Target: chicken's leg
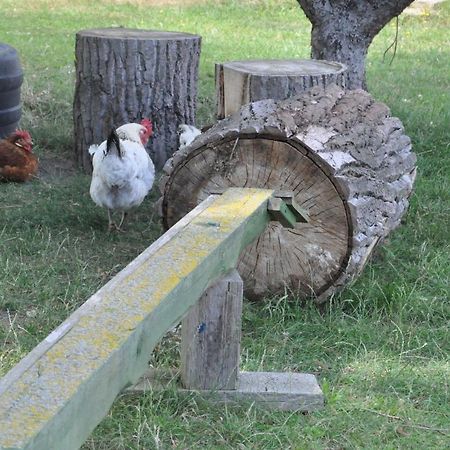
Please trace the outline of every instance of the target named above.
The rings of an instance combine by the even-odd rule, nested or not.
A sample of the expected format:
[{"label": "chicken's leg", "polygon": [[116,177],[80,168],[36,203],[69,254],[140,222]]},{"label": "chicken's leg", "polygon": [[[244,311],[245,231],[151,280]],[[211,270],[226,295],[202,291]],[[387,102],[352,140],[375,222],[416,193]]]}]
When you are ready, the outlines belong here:
[{"label": "chicken's leg", "polygon": [[121,228],[124,222],[126,217],[127,217],[127,213],[126,211],[122,211],[122,214],[120,222],[117,228],[118,231],[124,231]]},{"label": "chicken's leg", "polygon": [[108,221],[109,219],[108,227],[108,231],[112,231],[112,230],[117,228],[117,227],[112,218],[111,214],[111,210],[109,209],[107,209],[108,213]]}]

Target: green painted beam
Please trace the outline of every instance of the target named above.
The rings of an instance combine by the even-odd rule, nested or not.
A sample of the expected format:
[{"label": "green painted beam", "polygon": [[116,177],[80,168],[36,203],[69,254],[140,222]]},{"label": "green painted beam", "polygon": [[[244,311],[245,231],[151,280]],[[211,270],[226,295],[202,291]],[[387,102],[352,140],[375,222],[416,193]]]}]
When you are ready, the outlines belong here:
[{"label": "green painted beam", "polygon": [[272,220],[280,222],[284,227],[289,228],[295,228],[297,221],[296,216],[284,201],[280,198],[270,198],[268,205],[268,211],[270,216]]},{"label": "green painted beam", "polygon": [[269,202],[269,213],[273,220],[277,220],[281,222],[283,226],[290,228],[294,228],[296,223],[306,223],[310,220],[308,212],[297,204],[292,191],[275,191],[273,198]]},{"label": "green painted beam", "polygon": [[95,294],[42,342],[0,381],[0,449],[67,450],[79,448],[95,427],[107,413],[117,395],[125,388],[135,383],[146,370],[149,357],[154,347],[169,327],[178,322],[209,285],[236,266],[239,254],[252,241],[263,232],[268,222],[267,203],[273,192],[268,190],[234,188],[217,197],[211,196],[173,227]]}]

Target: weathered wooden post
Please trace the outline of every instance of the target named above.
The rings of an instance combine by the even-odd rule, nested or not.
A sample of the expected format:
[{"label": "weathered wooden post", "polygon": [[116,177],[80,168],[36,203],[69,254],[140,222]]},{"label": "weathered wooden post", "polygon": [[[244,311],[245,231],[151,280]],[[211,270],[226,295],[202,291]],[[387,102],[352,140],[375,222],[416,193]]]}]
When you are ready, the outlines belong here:
[{"label": "weathered wooden post", "polygon": [[182,322],[181,359],[181,381],[186,389],[235,389],[238,372],[241,334],[241,323],[243,292],[243,281],[235,269],[207,289],[201,298],[191,309]]},{"label": "weathered wooden post", "polygon": [[89,145],[103,141],[111,129],[128,122],[139,121],[144,117],[150,118],[154,125],[154,134],[148,145],[149,152],[157,168],[160,168],[176,149],[178,141],[177,128],[180,123],[195,123],[198,70],[201,37],[196,35],[186,33],[115,28],[81,30],[76,36],[76,83],[73,114],[74,118],[75,152],[79,164],[87,173],[92,170],[90,157],[87,152]]},{"label": "weathered wooden post", "polygon": [[345,75],[347,68],[344,64],[330,61],[289,59],[290,60],[252,60],[234,61],[216,64],[216,84],[217,118],[221,119],[236,112],[245,104],[256,101],[266,99],[282,100],[302,93],[316,86],[325,87],[332,84],[345,88]]},{"label": "weathered wooden post", "polygon": [[239,368],[243,290],[243,282],[237,271],[233,270],[205,291],[201,299],[191,309],[182,322],[181,359],[181,374],[182,392],[197,391],[216,402],[254,402],[260,406],[271,409],[312,411],[323,406],[324,398],[315,376],[311,374],[286,372],[240,372]]}]

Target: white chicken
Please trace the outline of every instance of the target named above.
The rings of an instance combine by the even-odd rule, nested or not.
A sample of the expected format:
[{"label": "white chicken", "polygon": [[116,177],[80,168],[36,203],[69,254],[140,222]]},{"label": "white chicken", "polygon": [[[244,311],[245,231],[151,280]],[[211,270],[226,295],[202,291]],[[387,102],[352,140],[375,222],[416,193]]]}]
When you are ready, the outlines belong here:
[{"label": "white chicken", "polygon": [[194,141],[195,138],[201,134],[201,131],[192,125],[182,124],[178,126],[179,140],[179,150],[183,150],[185,148],[190,145],[190,143]]},{"label": "white chicken", "polygon": [[[107,140],[98,145],[90,145],[89,152],[92,156],[93,171],[90,189],[90,194],[93,201],[99,206],[107,208],[109,222],[108,227],[109,231],[115,229],[120,231],[128,210],[141,204],[153,185],[155,174],[154,164],[146,151],[145,146],[153,132],[151,120],[143,119],[140,124],[132,123],[123,125],[116,130],[112,130]],[[118,225],[112,220],[112,211],[120,211],[122,215]]]}]

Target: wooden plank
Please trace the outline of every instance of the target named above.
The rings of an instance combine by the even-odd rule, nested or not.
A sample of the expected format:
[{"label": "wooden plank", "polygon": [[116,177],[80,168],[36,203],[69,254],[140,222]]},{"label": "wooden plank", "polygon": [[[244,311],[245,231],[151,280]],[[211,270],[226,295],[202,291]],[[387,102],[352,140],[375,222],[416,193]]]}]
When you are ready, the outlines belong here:
[{"label": "wooden plank", "polygon": [[235,389],[239,365],[243,292],[243,282],[237,271],[233,270],[208,288],[197,303],[192,306],[189,312],[182,322],[181,359],[181,379],[184,387],[190,389]]},{"label": "wooden plank", "polygon": [[240,372],[237,380],[236,389],[200,390],[190,390],[179,387],[178,380],[178,374],[172,371],[160,369],[149,369],[134,387],[127,389],[126,393],[135,394],[151,390],[177,389],[178,394],[191,396],[195,394],[214,403],[232,403],[237,404],[254,403],[260,407],[266,409],[288,411],[312,411],[322,408],[324,404],[324,396],[314,374],[286,372]]},{"label": "wooden plank", "polygon": [[75,313],[59,327],[3,379],[0,388],[0,449],[30,449],[39,450],[79,448],[95,427],[106,414],[115,398],[124,388],[135,383],[146,370],[149,356],[155,345],[169,327],[178,322],[211,283],[236,266],[240,252],[265,229],[268,220],[267,203],[274,191],[253,189],[230,189],[223,195],[206,201],[151,246],[88,300],[87,304]]},{"label": "wooden plank", "polygon": [[239,372],[238,386],[236,391],[232,391],[220,390],[215,393],[218,401],[237,403],[238,402],[254,402],[268,409],[274,409],[288,411],[296,410],[305,411],[312,411],[323,407],[324,401],[324,397],[316,378],[313,374],[286,372]]}]

